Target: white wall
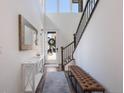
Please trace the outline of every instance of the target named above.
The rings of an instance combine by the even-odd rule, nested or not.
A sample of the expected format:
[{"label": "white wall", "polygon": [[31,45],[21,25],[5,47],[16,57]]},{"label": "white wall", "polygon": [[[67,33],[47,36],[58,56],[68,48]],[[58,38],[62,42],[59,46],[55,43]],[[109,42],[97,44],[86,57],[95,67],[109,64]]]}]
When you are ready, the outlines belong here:
[{"label": "white wall", "polygon": [[74,32],[76,32],[78,24],[79,24],[80,16],[81,18],[81,13],[77,14],[73,13],[55,13],[57,14],[53,13],[55,14],[46,14],[45,23],[45,28],[48,29],[58,29],[59,33],[62,37],[63,43],[63,45],[65,45],[73,41],[73,36]]},{"label": "white wall", "polygon": [[69,43],[73,41],[73,36],[74,32],[76,32],[78,24],[79,24],[80,16],[81,18],[81,13],[77,14],[73,13],[53,13],[49,14],[46,14],[45,21],[45,29],[46,31],[51,29],[56,30],[57,30],[57,47],[59,48],[58,53],[58,62],[61,62],[61,52],[60,48],[61,46],[65,46],[69,44]]},{"label": "white wall", "polygon": [[107,92],[105,93],[122,93],[122,86],[123,82],[122,73],[122,64],[123,66],[122,59],[122,20],[122,0],[100,0],[100,1],[93,15],[89,24],[86,29],[76,50],[74,54],[74,56],[78,65],[80,66],[88,72],[97,80],[107,89]]},{"label": "white wall", "polygon": [[36,47],[36,49],[35,50],[27,51],[19,51],[19,45],[18,38],[19,40],[18,33],[18,14],[22,14],[26,19],[30,21],[30,23],[34,25],[38,30],[40,30],[42,26],[41,23],[41,8],[40,1],[38,0],[1,0],[0,3],[0,33],[1,31],[0,38],[0,93],[21,93],[21,62],[22,62],[26,59],[30,58],[40,52],[40,46]]}]

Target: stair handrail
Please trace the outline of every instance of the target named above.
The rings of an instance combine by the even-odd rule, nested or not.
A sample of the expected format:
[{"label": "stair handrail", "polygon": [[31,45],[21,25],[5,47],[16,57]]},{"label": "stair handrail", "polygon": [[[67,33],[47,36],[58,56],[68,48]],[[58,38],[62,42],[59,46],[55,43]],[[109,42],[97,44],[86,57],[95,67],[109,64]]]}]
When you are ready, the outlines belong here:
[{"label": "stair handrail", "polygon": [[[81,37],[82,37],[85,30],[92,16],[99,1],[100,0],[87,0],[86,4],[81,17],[79,24],[77,28],[76,33],[74,33],[74,41],[73,41],[65,47],[61,47],[61,51],[62,55],[61,53],[62,57],[62,68],[64,71],[64,66],[71,62],[73,60],[74,60],[74,57],[73,56],[76,49],[81,39]],[[72,53],[73,54],[71,54],[73,59],[71,61],[69,61],[65,64],[64,61],[66,60],[63,59],[64,57],[63,51],[69,47],[69,46],[73,44],[74,49]],[[81,26],[81,30],[80,28]]]},{"label": "stair handrail", "polygon": [[61,61],[62,66],[62,70],[64,70],[64,66],[66,65],[73,60],[74,60],[73,56],[74,46],[74,41],[72,41],[72,42],[67,45],[68,46],[62,47],[61,48],[61,59],[62,63]]},{"label": "stair handrail", "polygon": [[[74,35],[74,36],[76,40],[74,40],[75,42],[75,50],[77,46],[78,45],[85,30],[92,16],[99,1],[100,0],[87,0],[86,4],[81,17],[80,21],[75,34]],[[83,29],[82,27],[82,23],[84,23]],[[80,26],[81,27],[81,31],[83,32],[79,32],[80,30]],[[79,37],[78,35],[79,33]]]}]

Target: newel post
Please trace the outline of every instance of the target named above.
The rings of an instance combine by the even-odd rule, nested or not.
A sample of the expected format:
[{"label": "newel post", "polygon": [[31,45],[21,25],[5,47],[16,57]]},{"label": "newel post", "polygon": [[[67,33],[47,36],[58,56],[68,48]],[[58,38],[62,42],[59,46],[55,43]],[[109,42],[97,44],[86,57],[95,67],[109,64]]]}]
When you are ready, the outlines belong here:
[{"label": "newel post", "polygon": [[62,71],[64,71],[64,67],[63,56],[63,49],[65,48],[61,47],[61,65]]},{"label": "newel post", "polygon": [[74,38],[74,50],[76,47],[76,34],[73,34]]}]

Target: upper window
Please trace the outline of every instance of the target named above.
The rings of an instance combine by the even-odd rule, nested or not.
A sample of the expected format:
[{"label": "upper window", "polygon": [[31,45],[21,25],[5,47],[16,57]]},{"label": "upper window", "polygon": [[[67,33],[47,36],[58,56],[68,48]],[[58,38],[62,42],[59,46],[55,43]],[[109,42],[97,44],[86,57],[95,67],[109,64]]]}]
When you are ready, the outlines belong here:
[{"label": "upper window", "polygon": [[74,13],[78,13],[78,3],[72,3],[72,0],[45,0],[45,5],[46,11],[45,9],[46,13],[59,13],[57,12],[62,13],[68,13],[73,12]]},{"label": "upper window", "polygon": [[77,13],[78,13],[78,4],[76,3],[74,4],[72,4],[72,12]]},{"label": "upper window", "polygon": [[57,11],[57,0],[46,0],[46,12],[49,13],[56,13]]},{"label": "upper window", "polygon": [[70,12],[70,0],[59,0],[59,8],[60,10],[58,11],[63,12]]}]

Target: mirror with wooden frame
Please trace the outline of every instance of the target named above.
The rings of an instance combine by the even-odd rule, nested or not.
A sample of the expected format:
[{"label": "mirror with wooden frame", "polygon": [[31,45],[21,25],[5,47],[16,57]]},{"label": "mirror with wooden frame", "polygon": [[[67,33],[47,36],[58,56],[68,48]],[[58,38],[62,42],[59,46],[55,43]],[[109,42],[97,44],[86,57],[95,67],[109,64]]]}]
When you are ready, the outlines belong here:
[{"label": "mirror with wooden frame", "polygon": [[32,50],[33,49],[33,45],[37,45],[37,38],[38,32],[36,28],[30,23],[29,24],[29,20],[28,22],[22,15],[19,15],[19,50]]}]

